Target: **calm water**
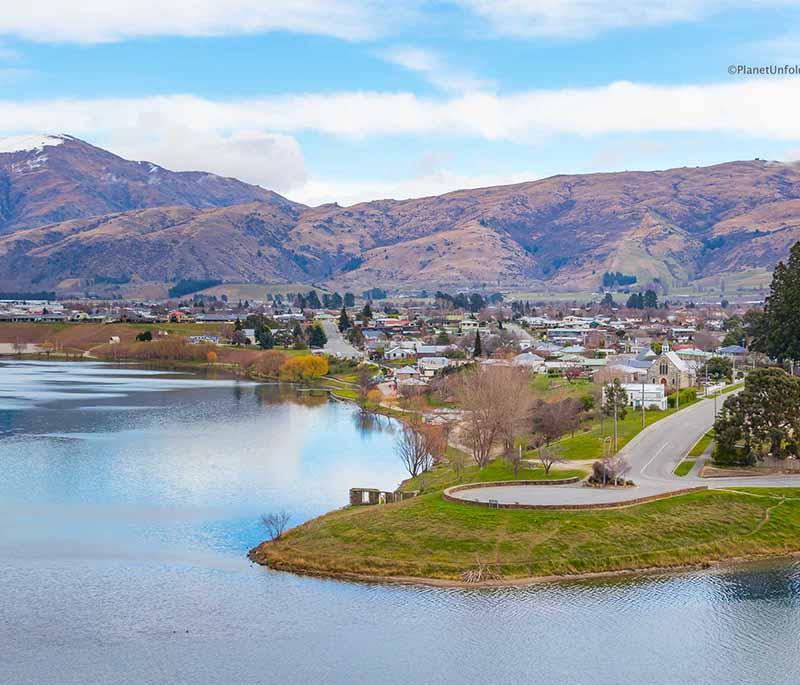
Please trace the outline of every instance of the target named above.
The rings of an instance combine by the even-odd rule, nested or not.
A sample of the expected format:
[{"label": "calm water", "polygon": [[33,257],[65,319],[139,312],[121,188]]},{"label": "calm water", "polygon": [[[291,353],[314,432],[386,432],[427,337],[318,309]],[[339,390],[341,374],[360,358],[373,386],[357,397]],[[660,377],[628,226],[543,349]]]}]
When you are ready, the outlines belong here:
[{"label": "calm water", "polygon": [[263,537],[257,522],[259,513],[283,506],[299,521],[345,503],[349,486],[361,484],[390,488],[403,476],[392,450],[393,427],[384,420],[365,424],[353,408],[273,387],[96,365],[0,362],[0,683],[306,683],[310,682],[643,683],[791,683],[800,680],[800,568],[786,564],[611,582],[546,584],[526,589],[471,591],[353,584],[296,577],[249,565],[245,552]]}]

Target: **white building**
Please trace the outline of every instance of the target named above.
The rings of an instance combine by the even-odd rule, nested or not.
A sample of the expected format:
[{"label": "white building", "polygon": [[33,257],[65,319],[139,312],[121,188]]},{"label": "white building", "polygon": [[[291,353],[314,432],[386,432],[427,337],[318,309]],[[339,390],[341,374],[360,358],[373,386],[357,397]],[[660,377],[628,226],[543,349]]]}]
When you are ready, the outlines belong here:
[{"label": "white building", "polygon": [[626,391],[628,398],[628,403],[635,408],[641,408],[642,402],[642,397],[644,397],[644,404],[646,409],[655,408],[662,410],[666,410],[668,406],[667,398],[664,391],[664,386],[659,383],[623,383],[622,386]]}]

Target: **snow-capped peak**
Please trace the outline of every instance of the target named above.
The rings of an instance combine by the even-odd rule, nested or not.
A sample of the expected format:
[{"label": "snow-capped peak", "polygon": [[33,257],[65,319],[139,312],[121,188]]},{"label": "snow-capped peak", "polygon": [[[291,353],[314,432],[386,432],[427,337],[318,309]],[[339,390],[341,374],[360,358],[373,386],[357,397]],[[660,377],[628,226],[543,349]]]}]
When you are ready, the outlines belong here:
[{"label": "snow-capped peak", "polygon": [[67,138],[66,136],[56,135],[31,134],[25,135],[0,138],[0,154],[30,151],[41,151],[47,146],[56,146],[64,143]]}]

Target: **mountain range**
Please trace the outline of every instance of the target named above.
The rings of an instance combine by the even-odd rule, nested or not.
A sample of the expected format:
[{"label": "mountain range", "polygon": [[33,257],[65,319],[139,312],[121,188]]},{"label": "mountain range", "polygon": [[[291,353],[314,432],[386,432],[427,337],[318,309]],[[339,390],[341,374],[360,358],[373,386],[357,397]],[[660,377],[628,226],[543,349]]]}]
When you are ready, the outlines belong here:
[{"label": "mountain range", "polygon": [[132,162],[66,134],[0,139],[0,291],[56,290],[59,294],[162,292],[182,279],[214,279],[232,283],[313,283],[351,289],[378,286],[402,289],[484,287],[523,290],[597,290],[606,272],[618,272],[643,284],[655,280],[667,290],[702,280],[740,282],[765,275],[800,237],[800,169],[793,165],[758,160],[733,162],[707,167],[558,176],[520,184],[457,191],[438,196],[399,201],[378,200],[347,207],[332,204],[309,208],[263,188],[205,172],[174,172],[148,162]]}]

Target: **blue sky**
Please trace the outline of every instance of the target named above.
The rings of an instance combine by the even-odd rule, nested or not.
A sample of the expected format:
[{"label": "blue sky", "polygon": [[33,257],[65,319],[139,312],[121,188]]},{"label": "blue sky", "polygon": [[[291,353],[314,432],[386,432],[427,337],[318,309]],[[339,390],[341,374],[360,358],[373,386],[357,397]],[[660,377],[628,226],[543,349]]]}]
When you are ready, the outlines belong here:
[{"label": "blue sky", "polygon": [[800,65],[800,0],[766,0],[756,3],[733,0],[652,0],[648,3],[613,0],[411,0],[405,3],[368,0],[220,0],[102,1],[33,0],[0,13],[0,135],[65,131],[133,159],[147,159],[172,169],[201,169],[238,177],[311,204],[426,195],[459,188],[529,180],[554,174],[701,165],[757,157],[789,161],[800,158],[800,75],[768,76],[728,75],[728,65]]}]

